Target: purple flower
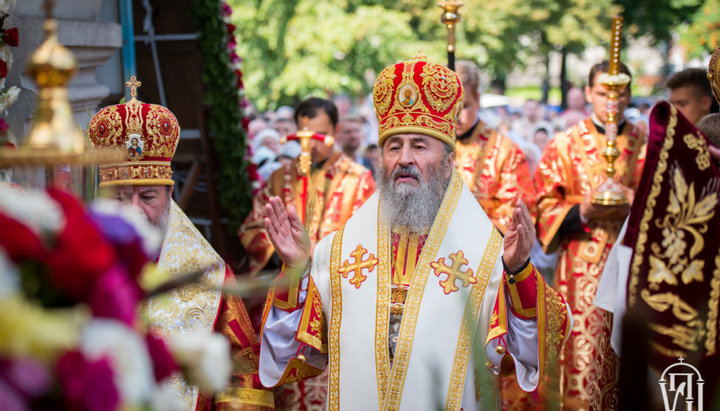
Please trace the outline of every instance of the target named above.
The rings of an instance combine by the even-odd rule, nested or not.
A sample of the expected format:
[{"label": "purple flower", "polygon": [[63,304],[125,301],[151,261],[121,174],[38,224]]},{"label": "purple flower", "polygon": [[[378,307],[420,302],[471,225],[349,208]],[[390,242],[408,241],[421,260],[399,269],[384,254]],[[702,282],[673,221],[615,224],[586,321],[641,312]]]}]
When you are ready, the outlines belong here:
[{"label": "purple flower", "polygon": [[17,358],[9,360],[4,360],[0,361],[0,371],[3,379],[19,393],[28,398],[35,398],[44,395],[48,390],[52,382],[49,371],[39,363],[29,358]]},{"label": "purple flower", "polygon": [[102,213],[91,209],[89,212],[90,217],[97,226],[102,235],[111,243],[114,248],[119,260],[127,270],[130,278],[136,279],[142,271],[143,266],[147,263],[149,256],[146,255],[143,249],[142,239],[133,226],[120,216]]},{"label": "purple flower", "polygon": [[21,396],[2,380],[0,378],[0,409],[7,411],[25,411],[29,410],[29,408]]}]

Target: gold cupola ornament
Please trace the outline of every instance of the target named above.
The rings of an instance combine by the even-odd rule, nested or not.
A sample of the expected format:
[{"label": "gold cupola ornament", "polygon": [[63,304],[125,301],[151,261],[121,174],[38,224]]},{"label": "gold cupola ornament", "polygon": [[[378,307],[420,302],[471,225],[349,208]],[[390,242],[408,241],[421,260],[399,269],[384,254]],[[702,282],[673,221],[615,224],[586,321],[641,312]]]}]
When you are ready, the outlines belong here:
[{"label": "gold cupola ornament", "polygon": [[[61,169],[67,173],[69,168],[121,160],[124,154],[116,149],[93,150],[86,135],[76,124],[68,98],[67,86],[71,79],[77,72],[77,63],[72,53],[57,41],[57,21],[52,18],[53,1],[47,0],[45,4],[46,18],[44,25],[46,39],[31,56],[27,66],[27,73],[36,82],[38,89],[38,96],[35,114],[28,133],[21,141],[17,148],[0,148],[0,168],[28,169],[35,168],[37,173],[45,172],[46,185],[55,180],[54,172]],[[40,184],[36,174],[31,185],[36,186]],[[79,195],[78,186],[71,189]]]}]

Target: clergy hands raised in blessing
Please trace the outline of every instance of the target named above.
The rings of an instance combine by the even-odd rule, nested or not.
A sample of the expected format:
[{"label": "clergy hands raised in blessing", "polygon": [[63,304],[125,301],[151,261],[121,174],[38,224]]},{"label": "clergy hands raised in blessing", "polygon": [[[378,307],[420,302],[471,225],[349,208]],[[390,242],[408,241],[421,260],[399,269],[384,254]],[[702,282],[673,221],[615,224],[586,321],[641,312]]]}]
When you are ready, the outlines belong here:
[{"label": "clergy hands raised in blessing", "polygon": [[284,264],[287,271],[295,274],[299,274],[307,267],[310,257],[312,249],[312,242],[300,219],[294,206],[291,205],[286,208],[283,202],[278,196],[271,197],[266,207],[266,216],[264,219],[265,226],[271,241],[278,255]]},{"label": "clergy hands raised in blessing", "polygon": [[530,256],[530,252],[537,234],[528,209],[522,200],[518,200],[513,211],[512,219],[508,226],[505,234],[503,259],[506,266],[511,273],[515,273],[521,269]]}]

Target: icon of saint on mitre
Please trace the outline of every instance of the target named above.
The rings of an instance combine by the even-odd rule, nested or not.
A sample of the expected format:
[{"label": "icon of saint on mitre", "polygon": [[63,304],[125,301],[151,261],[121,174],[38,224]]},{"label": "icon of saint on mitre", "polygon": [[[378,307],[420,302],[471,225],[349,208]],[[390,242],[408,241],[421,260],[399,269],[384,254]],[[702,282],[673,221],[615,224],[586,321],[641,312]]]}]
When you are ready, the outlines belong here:
[{"label": "icon of saint on mitre", "polygon": [[130,134],[127,139],[126,144],[127,147],[129,160],[134,161],[142,159],[143,149],[143,140],[139,134]]},{"label": "icon of saint on mitre", "polygon": [[398,99],[400,104],[404,107],[408,107],[412,106],[415,102],[417,98],[417,93],[415,88],[410,84],[408,84],[402,87],[401,87],[398,93]]}]

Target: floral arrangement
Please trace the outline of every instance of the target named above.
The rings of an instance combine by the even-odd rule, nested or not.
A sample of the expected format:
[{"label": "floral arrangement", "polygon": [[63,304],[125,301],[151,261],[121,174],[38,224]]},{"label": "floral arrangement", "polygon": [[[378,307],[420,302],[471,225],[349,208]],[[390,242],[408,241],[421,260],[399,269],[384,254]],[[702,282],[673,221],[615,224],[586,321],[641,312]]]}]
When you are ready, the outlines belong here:
[{"label": "floral arrangement", "polygon": [[[229,54],[229,60],[230,66],[235,74],[237,81],[236,88],[238,96],[238,103],[241,114],[241,124],[246,136],[248,133],[249,118],[246,114],[246,111],[250,104],[245,95],[243,80],[242,63],[242,58],[236,53],[237,46],[236,27],[232,22],[232,7],[225,1],[221,1],[221,16],[228,34],[228,40],[227,47]],[[252,146],[248,144],[245,159],[247,163],[247,171],[248,177],[252,186],[252,192],[253,196],[260,190],[262,183],[261,179],[258,173],[258,167],[252,160]]]},{"label": "floral arrangement", "polygon": [[221,186],[219,192],[221,206],[226,210],[228,221],[226,225],[228,232],[234,234],[252,208],[252,183],[249,177],[249,166],[247,128],[248,120],[243,111],[247,106],[242,85],[241,59],[235,52],[235,28],[229,21],[232,11],[228,5],[219,0],[193,0],[193,12],[200,36],[199,43],[203,59],[203,80],[205,87],[205,104],[209,107],[207,124],[219,162],[217,179]]},{"label": "floral arrangement", "polygon": [[[15,1],[6,1],[0,0],[0,116],[4,115],[6,112],[18,98],[20,92],[19,88],[15,86],[5,89],[5,80],[13,62],[10,47],[17,47],[19,43],[19,35],[17,27],[9,28],[5,28],[5,19],[8,17],[11,4]],[[0,117],[0,146],[14,146],[8,135],[9,127],[4,118]]]},{"label": "floral arrangement", "polygon": [[0,281],[0,410],[54,409],[104,411],[121,409],[174,410],[182,407],[169,379],[176,373],[183,373],[188,381],[207,393],[221,392],[226,386],[231,374],[230,345],[226,338],[220,334],[179,336],[166,339],[152,331],[139,315],[139,308],[152,291],[145,285],[155,270],[154,261],[162,241],[159,232],[137,211],[106,200],[94,204],[86,209],[72,195],[53,189],[43,192],[26,192],[0,184]]}]

